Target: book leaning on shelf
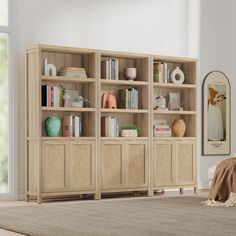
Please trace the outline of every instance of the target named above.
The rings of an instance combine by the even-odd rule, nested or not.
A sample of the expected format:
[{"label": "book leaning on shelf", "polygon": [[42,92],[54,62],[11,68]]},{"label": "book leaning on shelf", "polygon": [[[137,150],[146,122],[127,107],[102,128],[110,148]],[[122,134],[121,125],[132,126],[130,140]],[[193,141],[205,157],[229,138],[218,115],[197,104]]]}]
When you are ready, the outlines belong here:
[{"label": "book leaning on shelf", "polygon": [[106,116],[108,117],[102,117],[101,120],[101,136],[104,137],[118,137],[119,135],[119,127],[118,118],[116,117]]},{"label": "book leaning on shelf", "polygon": [[137,90],[133,88],[129,88],[127,89],[119,89],[118,92],[118,108],[125,109],[138,109],[138,90]]},{"label": "book leaning on shelf", "polygon": [[119,78],[119,62],[118,60],[113,58],[108,58],[110,59],[106,59],[102,61],[101,62],[101,78],[103,79],[114,80],[118,80]]},{"label": "book leaning on shelf", "polygon": [[79,116],[71,115],[63,115],[63,119],[62,126],[63,136],[66,137],[79,137],[81,136],[82,126],[81,118]]},{"label": "book leaning on shelf", "polygon": [[46,85],[42,85],[41,89],[42,91],[42,106],[51,107],[59,107],[61,106],[62,94],[61,89],[59,87],[55,86]]}]

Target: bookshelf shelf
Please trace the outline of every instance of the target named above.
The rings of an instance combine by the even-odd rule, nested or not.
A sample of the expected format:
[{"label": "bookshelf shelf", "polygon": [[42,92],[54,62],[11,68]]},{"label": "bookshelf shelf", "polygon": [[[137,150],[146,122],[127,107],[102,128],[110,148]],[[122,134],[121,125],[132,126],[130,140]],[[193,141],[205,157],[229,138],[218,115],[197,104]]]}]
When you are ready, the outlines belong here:
[{"label": "bookshelf shelf", "polygon": [[196,111],[179,111],[163,110],[153,110],[154,115],[155,114],[159,114],[174,115],[178,114],[181,115],[196,115]]},{"label": "bookshelf shelf", "polygon": [[146,109],[113,109],[103,108],[102,107],[101,112],[114,113],[148,113],[148,110]]},{"label": "bookshelf shelf", "polygon": [[148,84],[148,82],[144,81],[135,81],[119,80],[115,80],[101,79],[100,82],[103,86],[103,84],[108,85],[121,85],[136,86],[147,86]]},{"label": "bookshelf shelf", "polygon": [[54,111],[69,112],[95,112],[95,108],[86,108],[82,107],[84,108],[63,107],[41,107],[41,110],[44,111]]},{"label": "bookshelf shelf", "polygon": [[[91,194],[96,199],[100,199],[103,193],[138,191],[146,191],[149,197],[153,195],[154,190],[169,188],[190,187],[196,187],[195,149],[196,145],[196,120],[197,108],[196,99],[197,91],[196,78],[197,60],[190,58],[169,57],[147,54],[64,47],[48,45],[37,45],[28,49],[26,55],[26,88],[27,92],[25,118],[26,150],[26,201],[35,196],[40,204],[45,196],[69,196],[83,194]],[[165,79],[159,79],[159,68],[169,69],[169,73],[178,66],[184,73],[185,79],[183,84],[163,83],[171,81],[165,72]],[[48,137],[45,129],[47,118],[56,116],[61,122],[61,128],[57,137]],[[170,128],[176,119],[183,119],[186,125],[186,131],[183,137],[174,137]],[[169,137],[153,137],[162,135],[154,132],[159,121],[165,121]],[[45,62],[54,65],[61,76],[46,76],[45,67]],[[154,107],[161,107],[159,97],[166,98],[166,107],[173,109],[183,108],[183,110],[155,110]],[[79,100],[81,95],[84,100],[84,107],[63,107],[63,106]],[[178,93],[177,108],[171,105],[171,99],[175,99],[172,93]],[[127,80],[129,76],[127,71],[137,74],[133,81]],[[71,77],[71,75],[81,76],[86,78]],[[136,68],[130,70],[126,68]]]},{"label": "bookshelf shelf", "polygon": [[92,137],[41,137],[41,140],[44,141],[87,141],[92,140],[90,141],[95,141],[96,138],[91,136]]},{"label": "bookshelf shelf", "polygon": [[133,141],[138,140],[136,141],[143,140],[148,140],[148,137],[101,137],[100,139],[104,141],[104,140],[107,141],[116,141],[129,140]]},{"label": "bookshelf shelf", "polygon": [[160,83],[154,82],[153,85],[155,87],[169,88],[184,89],[196,89],[196,84],[181,84],[165,83]]},{"label": "bookshelf shelf", "polygon": [[93,83],[95,82],[95,78],[80,78],[74,77],[58,76],[43,76],[41,77],[42,81],[55,82],[63,82],[68,83],[66,82],[81,83]]}]

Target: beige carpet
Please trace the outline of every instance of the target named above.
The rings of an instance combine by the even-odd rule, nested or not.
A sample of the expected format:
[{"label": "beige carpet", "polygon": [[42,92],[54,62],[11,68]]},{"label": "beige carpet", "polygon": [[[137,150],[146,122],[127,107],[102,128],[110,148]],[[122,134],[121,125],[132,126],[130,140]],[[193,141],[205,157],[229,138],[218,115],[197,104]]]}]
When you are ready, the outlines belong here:
[{"label": "beige carpet", "polygon": [[144,198],[92,201],[94,200],[68,203],[46,204],[30,206],[0,207],[0,228],[4,228],[10,230],[28,235],[37,236],[133,236],[213,236],[236,235],[236,227],[235,223],[236,217],[236,208],[214,208],[203,206],[202,202],[207,198],[182,196],[180,197],[156,198]]}]

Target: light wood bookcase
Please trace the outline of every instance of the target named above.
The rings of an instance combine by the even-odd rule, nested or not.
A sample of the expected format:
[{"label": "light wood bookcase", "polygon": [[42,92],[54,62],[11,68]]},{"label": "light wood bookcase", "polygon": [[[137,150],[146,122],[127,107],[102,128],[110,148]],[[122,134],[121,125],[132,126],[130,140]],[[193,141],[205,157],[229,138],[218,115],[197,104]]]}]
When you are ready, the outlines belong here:
[{"label": "light wood bookcase", "polygon": [[[92,194],[95,199],[100,199],[102,194],[134,191],[132,192],[146,191],[150,197],[154,191],[159,189],[192,187],[196,190],[196,64],[196,60],[187,58],[164,57],[146,54],[119,52],[45,45],[37,45],[27,49],[26,55],[26,122],[25,144],[26,154],[26,200],[29,201],[30,197],[37,197],[39,203],[46,197],[55,197],[71,195]],[[81,108],[67,107],[41,107],[41,86],[45,84],[55,86],[62,84],[67,89],[76,89],[83,96],[89,99],[90,103],[85,107]],[[63,137],[61,132],[58,137],[47,137],[43,124],[45,119],[49,116],[58,116],[61,120],[64,114],[79,115],[82,119],[82,137]],[[115,109],[101,108],[101,97],[103,93],[112,91],[117,98],[118,89],[136,88],[139,92],[139,104],[138,109]],[[183,85],[153,83],[153,64],[158,61],[171,63],[180,66],[184,72],[186,79]],[[108,115],[118,117],[120,127],[132,123],[138,127],[138,137],[101,137],[101,118]],[[183,118],[187,128],[184,138],[153,138],[153,125],[156,119],[165,119],[171,125],[175,118]],[[160,91],[164,93],[176,90],[180,91],[184,107],[184,111],[162,111],[153,109],[153,100],[156,92]],[[89,78],[82,78],[44,75],[44,61],[45,57],[58,69],[62,67],[84,67]],[[115,58],[119,63],[119,80],[101,79],[101,61],[107,58]],[[123,74],[124,67],[137,67],[137,78],[133,81],[126,81]]]}]

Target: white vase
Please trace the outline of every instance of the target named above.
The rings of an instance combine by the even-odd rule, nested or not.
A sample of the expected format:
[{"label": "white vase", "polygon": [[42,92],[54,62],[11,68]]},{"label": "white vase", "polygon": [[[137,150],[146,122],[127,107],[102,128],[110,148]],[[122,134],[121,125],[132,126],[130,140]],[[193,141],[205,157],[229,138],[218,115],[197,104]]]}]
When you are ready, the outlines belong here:
[{"label": "white vase", "polygon": [[171,75],[171,79],[172,83],[179,84],[183,84],[185,77],[185,76],[182,70],[177,66],[172,72]]}]

